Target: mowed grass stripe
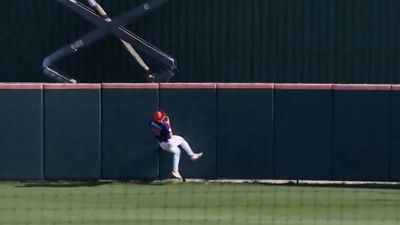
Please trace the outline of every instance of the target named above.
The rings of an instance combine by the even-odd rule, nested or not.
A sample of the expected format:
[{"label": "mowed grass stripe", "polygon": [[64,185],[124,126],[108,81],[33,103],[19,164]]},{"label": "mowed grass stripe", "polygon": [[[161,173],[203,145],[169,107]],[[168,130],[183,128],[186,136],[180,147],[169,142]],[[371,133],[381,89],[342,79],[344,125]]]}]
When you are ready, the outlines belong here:
[{"label": "mowed grass stripe", "polygon": [[24,183],[0,182],[0,223],[9,225],[26,224],[34,225],[39,224],[151,224],[219,224],[223,225],[234,224],[305,224],[379,225],[384,224],[391,225],[400,224],[400,189],[360,188],[297,186],[250,184],[185,183],[156,185],[152,184],[122,183]]}]

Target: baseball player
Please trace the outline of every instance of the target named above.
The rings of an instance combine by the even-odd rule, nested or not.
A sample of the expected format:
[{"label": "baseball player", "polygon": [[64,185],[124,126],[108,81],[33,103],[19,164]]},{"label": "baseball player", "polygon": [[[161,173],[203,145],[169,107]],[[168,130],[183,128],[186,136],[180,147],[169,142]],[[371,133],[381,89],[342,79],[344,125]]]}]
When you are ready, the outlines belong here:
[{"label": "baseball player", "polygon": [[150,124],[152,129],[152,133],[157,140],[161,148],[173,154],[173,167],[172,174],[174,178],[183,179],[179,172],[179,164],[181,151],[179,146],[183,148],[184,150],[191,158],[194,161],[200,158],[204,153],[194,153],[189,145],[185,139],[177,135],[173,135],[172,130],[169,118],[164,111],[155,111],[152,116],[152,120]]}]

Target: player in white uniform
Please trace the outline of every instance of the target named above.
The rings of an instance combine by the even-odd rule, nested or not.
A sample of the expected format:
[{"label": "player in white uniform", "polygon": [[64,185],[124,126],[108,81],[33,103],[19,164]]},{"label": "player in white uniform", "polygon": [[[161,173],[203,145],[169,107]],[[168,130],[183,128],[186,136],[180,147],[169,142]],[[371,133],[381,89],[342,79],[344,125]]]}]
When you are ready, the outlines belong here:
[{"label": "player in white uniform", "polygon": [[161,148],[173,154],[173,167],[172,174],[175,178],[182,179],[182,177],[179,172],[179,164],[181,151],[179,146],[190,156],[192,160],[196,160],[200,158],[204,153],[194,153],[189,145],[185,139],[177,135],[173,135],[172,130],[170,123],[169,117],[163,111],[157,111],[153,113],[151,124],[152,130],[154,136],[157,140]]}]

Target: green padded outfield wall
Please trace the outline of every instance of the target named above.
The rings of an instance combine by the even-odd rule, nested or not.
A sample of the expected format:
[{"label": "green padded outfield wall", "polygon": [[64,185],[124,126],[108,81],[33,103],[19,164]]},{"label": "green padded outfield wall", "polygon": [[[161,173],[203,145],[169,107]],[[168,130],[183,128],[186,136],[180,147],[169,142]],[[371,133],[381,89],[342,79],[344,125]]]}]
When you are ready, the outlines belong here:
[{"label": "green padded outfield wall", "polygon": [[257,83],[249,84],[221,83],[217,85],[217,108],[217,172],[218,178],[239,179],[269,179],[274,177],[274,144],[273,140],[274,136],[274,111],[274,89],[273,91],[274,84],[263,84]]},{"label": "green padded outfield wall", "polygon": [[389,145],[391,133],[389,126],[390,110],[390,85],[333,85],[333,112],[332,135],[332,180],[389,180],[390,168],[390,160],[396,161],[392,158],[389,152]]},{"label": "green padded outfield wall", "polygon": [[101,94],[101,84],[79,84],[75,85],[53,84],[44,84],[44,105],[43,109],[44,127],[44,179],[99,179],[101,174],[101,157],[100,153],[101,147],[101,125],[100,120]]},{"label": "green padded outfield wall", "polygon": [[[129,26],[135,33],[177,59],[180,71],[173,81],[180,82],[284,82],[333,83],[398,83],[400,79],[400,1],[395,0],[171,0],[163,8]],[[47,81],[41,70],[41,63],[44,57],[66,44],[91,30],[93,26],[64,7],[55,0],[0,0],[0,20],[2,24],[0,31],[0,81]],[[60,69],[70,72],[81,82],[138,82],[144,80],[140,69],[115,38],[109,37],[96,43],[78,54],[63,60],[59,65]],[[112,17],[143,2],[143,0],[98,0]]]},{"label": "green padded outfield wall", "polygon": [[7,84],[1,83],[0,88],[0,179],[4,180],[43,179],[43,96],[43,84]]},{"label": "green padded outfield wall", "polygon": [[392,85],[391,97],[390,118],[390,128],[391,132],[390,141],[390,156],[389,160],[390,172],[389,176],[390,180],[400,180],[400,150],[399,152],[400,146],[400,119],[399,115],[400,109],[400,85]]},{"label": "green padded outfield wall", "polygon": [[331,179],[331,154],[332,108],[332,85],[328,84],[276,84],[274,95],[274,152],[275,178],[282,179]]},{"label": "green padded outfield wall", "polygon": [[[193,162],[186,153],[185,151],[181,150],[180,167],[182,176],[189,178],[198,177],[210,179],[215,179],[217,175],[216,173],[217,163],[217,120],[216,83],[188,84],[165,84],[160,84],[159,107],[167,112],[170,116],[172,129],[174,134],[181,136],[189,143],[194,152],[204,152],[204,159]],[[171,177],[172,165],[172,154],[165,151],[160,151],[160,178]]]},{"label": "green padded outfield wall", "polygon": [[232,83],[156,84],[62,84],[0,83],[0,134],[0,180],[51,179],[151,179],[157,176],[170,178],[171,156],[163,150],[158,164],[157,146],[150,133],[149,116],[158,105],[170,113],[175,133],[184,136],[195,150],[205,152],[205,156],[197,162],[192,162],[182,153],[181,173],[188,178],[207,178],[250,179],[259,178],[339,180],[392,181],[399,180],[399,99],[399,85],[384,85],[352,84],[343,85],[315,84]]},{"label": "green padded outfield wall", "polygon": [[158,84],[102,84],[102,146],[101,150],[102,158],[102,179],[120,179],[124,180],[131,179],[153,179],[158,177],[158,165],[156,143],[151,133],[150,126],[151,115],[158,107],[158,94],[159,96]]}]

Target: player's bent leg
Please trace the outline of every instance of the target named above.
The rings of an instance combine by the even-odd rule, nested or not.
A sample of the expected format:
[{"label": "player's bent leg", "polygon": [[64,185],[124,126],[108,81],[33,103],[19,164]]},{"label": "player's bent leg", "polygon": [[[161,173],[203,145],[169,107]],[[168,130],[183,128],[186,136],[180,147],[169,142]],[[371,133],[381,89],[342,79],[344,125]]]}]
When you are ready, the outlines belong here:
[{"label": "player's bent leg", "polygon": [[183,149],[189,156],[193,156],[194,154],[194,153],[187,141],[182,137],[177,135],[173,135],[173,137],[171,138],[175,144],[180,145]]},{"label": "player's bent leg", "polygon": [[175,178],[182,179],[182,177],[179,172],[179,167],[180,157],[181,151],[178,146],[173,144],[174,143],[167,142],[169,143],[163,142],[161,144],[160,142],[160,147],[164,150],[169,152],[173,154],[172,170],[172,174]]},{"label": "player's bent leg", "polygon": [[172,146],[173,147],[171,143],[167,142],[162,142],[159,144],[162,149],[169,152],[173,153],[171,150]]},{"label": "player's bent leg", "polygon": [[178,147],[176,151],[174,148],[173,159],[173,171],[177,172],[179,175],[179,169],[180,155],[180,151]]},{"label": "player's bent leg", "polygon": [[194,161],[202,157],[203,153],[202,152],[198,153],[194,153],[192,149],[188,143],[183,137],[176,135],[173,136],[173,137],[175,144],[177,144],[181,146],[190,157],[193,161]]},{"label": "player's bent leg", "polygon": [[180,155],[181,153],[179,148],[177,146],[176,149],[172,149],[173,153],[174,151],[173,160],[173,167],[172,174],[175,178],[180,179],[182,179],[182,177],[179,172],[179,167]]}]

